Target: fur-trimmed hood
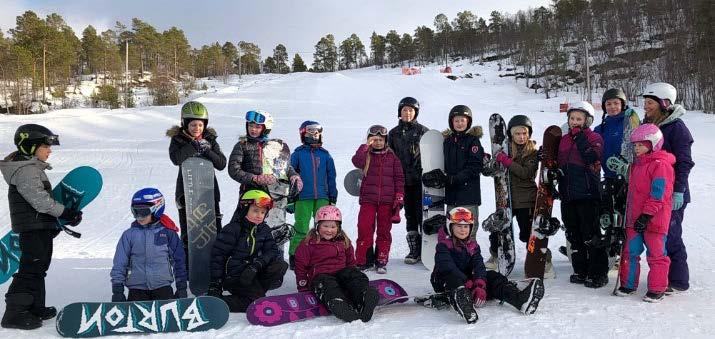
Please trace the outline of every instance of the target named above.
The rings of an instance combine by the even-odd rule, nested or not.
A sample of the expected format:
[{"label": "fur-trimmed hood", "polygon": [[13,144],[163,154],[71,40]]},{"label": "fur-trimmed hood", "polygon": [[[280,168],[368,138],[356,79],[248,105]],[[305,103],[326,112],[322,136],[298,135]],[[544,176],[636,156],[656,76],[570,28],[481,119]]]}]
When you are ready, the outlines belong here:
[{"label": "fur-trimmed hood", "polygon": [[[470,128],[467,132],[467,134],[469,134],[478,138],[480,140],[483,135],[483,130],[481,126],[477,125]],[[445,138],[451,136],[454,132],[450,129],[446,129],[442,131],[442,134]]]},{"label": "fur-trimmed hood", "polygon": [[[172,138],[180,134],[182,130],[181,126],[175,125],[174,125],[166,131],[166,136]],[[203,131],[204,137],[211,137],[216,140],[217,135],[216,131],[212,127],[208,127]]]}]

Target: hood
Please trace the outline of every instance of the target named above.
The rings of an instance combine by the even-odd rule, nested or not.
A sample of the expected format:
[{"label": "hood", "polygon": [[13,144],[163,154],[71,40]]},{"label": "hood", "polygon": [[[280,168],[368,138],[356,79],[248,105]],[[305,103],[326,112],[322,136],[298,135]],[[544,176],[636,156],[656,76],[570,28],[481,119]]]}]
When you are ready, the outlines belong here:
[{"label": "hood", "polygon": [[659,127],[662,126],[666,125],[673,122],[678,119],[682,118],[686,112],[686,111],[682,105],[676,104],[672,106],[674,107],[674,109],[672,113],[663,121],[659,124]]},{"label": "hood", "polygon": [[[178,135],[182,132],[182,128],[180,126],[174,125],[166,131],[166,136],[171,138]],[[216,139],[217,135],[215,130],[211,127],[208,127],[204,130],[203,134],[204,138],[211,138]],[[184,134],[185,135],[188,137],[188,135]]]},{"label": "hood", "polygon": [[[470,128],[466,133],[476,137],[480,140],[483,135],[483,131],[482,127],[477,125]],[[445,138],[446,138],[454,134],[454,132],[450,129],[445,129],[442,133]]]},{"label": "hood", "polygon": [[17,151],[11,153],[2,160],[0,162],[0,170],[6,183],[10,184],[12,178],[18,170],[22,167],[32,165],[39,166],[43,170],[47,169],[51,169],[51,167],[48,163],[44,162],[33,156],[33,157],[27,160],[15,161],[11,160],[17,155]]}]

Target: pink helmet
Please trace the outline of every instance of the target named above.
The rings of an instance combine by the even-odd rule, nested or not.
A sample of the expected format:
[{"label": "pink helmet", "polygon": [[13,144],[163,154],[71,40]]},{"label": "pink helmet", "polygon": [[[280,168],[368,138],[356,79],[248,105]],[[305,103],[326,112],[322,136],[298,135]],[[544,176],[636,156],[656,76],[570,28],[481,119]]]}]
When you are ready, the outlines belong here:
[{"label": "pink helmet", "polygon": [[315,221],[316,225],[322,221],[336,221],[341,224],[342,220],[342,215],[339,209],[335,206],[330,205],[326,205],[318,209],[315,215]]},{"label": "pink helmet", "polygon": [[636,142],[649,141],[651,144],[651,151],[657,151],[661,149],[663,145],[663,135],[660,129],[656,125],[648,123],[649,124],[644,124],[635,129],[631,134],[630,139],[631,142]]}]

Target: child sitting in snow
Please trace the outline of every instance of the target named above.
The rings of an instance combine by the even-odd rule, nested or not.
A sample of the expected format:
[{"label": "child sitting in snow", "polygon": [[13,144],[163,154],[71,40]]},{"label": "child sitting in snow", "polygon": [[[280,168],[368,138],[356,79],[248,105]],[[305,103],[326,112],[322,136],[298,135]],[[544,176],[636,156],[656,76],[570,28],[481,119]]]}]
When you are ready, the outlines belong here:
[{"label": "child sitting in snow", "polygon": [[[154,188],[145,188],[136,192],[132,199],[131,210],[135,219],[130,228],[123,233],[116,247],[111,273],[112,291],[112,302],[151,300],[163,300],[187,297],[187,276],[184,250],[174,222],[164,214],[164,198],[161,192]],[[171,283],[176,280],[176,292],[172,291]],[[128,298],[124,293],[125,285],[129,289]]]},{"label": "child sitting in snow", "polygon": [[315,226],[298,246],[295,255],[295,270],[297,287],[299,291],[313,291],[319,299],[335,316],[344,321],[349,322],[359,319],[366,322],[370,320],[380,295],[374,288],[370,287],[368,277],[356,268],[353,248],[349,239],[341,227],[342,219],[341,212],[337,207],[329,205],[319,208],[315,216]]}]

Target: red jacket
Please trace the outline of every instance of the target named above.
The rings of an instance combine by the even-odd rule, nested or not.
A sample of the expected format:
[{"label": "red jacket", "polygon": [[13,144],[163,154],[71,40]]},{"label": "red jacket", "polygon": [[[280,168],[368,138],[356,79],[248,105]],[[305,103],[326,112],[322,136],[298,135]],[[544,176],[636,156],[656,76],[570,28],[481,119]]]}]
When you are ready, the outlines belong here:
[{"label": "red jacket", "polygon": [[355,266],[355,257],[352,245],[345,247],[345,243],[342,237],[326,240],[322,239],[319,241],[309,237],[300,243],[295,252],[295,270],[297,289],[300,291],[310,291],[312,280],[317,276],[321,274],[333,274],[347,267]]},{"label": "red jacket", "polygon": [[628,192],[627,227],[633,227],[636,220],[641,214],[653,215],[646,231],[667,234],[670,222],[674,179],[674,170],[675,158],[671,153],[662,150],[638,156],[630,168]]},{"label": "red jacket", "polygon": [[[386,150],[378,153],[374,152],[370,152],[370,162],[367,174],[363,179],[360,189],[359,204],[367,203],[377,205],[384,204],[393,204],[397,193],[404,194],[404,173],[400,161],[393,151],[386,147]],[[356,168],[364,170],[368,156],[368,145],[362,144],[351,159]]]}]

